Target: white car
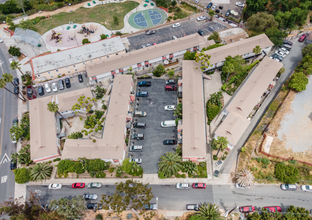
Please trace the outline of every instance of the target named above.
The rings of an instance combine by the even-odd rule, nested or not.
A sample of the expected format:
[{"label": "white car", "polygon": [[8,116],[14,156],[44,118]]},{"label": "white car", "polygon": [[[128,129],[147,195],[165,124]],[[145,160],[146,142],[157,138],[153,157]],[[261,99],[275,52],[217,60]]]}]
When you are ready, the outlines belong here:
[{"label": "white car", "polygon": [[247,187],[243,185],[240,185],[237,183],[235,184],[236,188],[241,189],[249,189],[250,187],[251,186],[247,186]]},{"label": "white car", "polygon": [[236,5],[240,7],[244,7],[246,5],[244,3],[240,2],[236,2]]},{"label": "white car", "polygon": [[197,18],[197,21],[201,21],[206,20],[206,16],[201,16]]},{"label": "white car", "polygon": [[0,43],[3,43],[3,41],[0,37]]},{"label": "white car", "polygon": [[301,187],[302,191],[307,192],[312,192],[312,185],[302,185]]},{"label": "white car", "polygon": [[176,186],[177,189],[189,189],[190,187],[188,183],[177,183]]},{"label": "white car", "polygon": [[47,93],[50,93],[51,91],[51,89],[48,83],[44,84],[45,89]]},{"label": "white car", "polygon": [[170,111],[176,110],[176,109],[175,105],[168,105],[164,107],[165,110]]},{"label": "white car", "polygon": [[172,37],[173,40],[177,39],[179,39],[175,36]]},{"label": "white car", "polygon": [[214,10],[217,8],[217,4],[214,4],[211,9]]},{"label": "white car", "polygon": [[62,184],[50,184],[49,187],[49,189],[61,189],[62,188]]},{"label": "white car", "polygon": [[53,92],[57,92],[58,91],[57,84],[56,83],[52,83],[52,88]]},{"label": "white car", "polygon": [[147,44],[146,47],[150,47],[151,45],[152,44]]},{"label": "white car", "polygon": [[285,57],[286,57],[286,53],[285,53],[281,51],[277,51],[274,53],[280,56]]},{"label": "white car", "polygon": [[171,26],[174,28],[180,27],[180,23],[176,23]]},{"label": "white car", "polygon": [[142,159],[140,158],[132,158],[131,157],[130,162],[136,162],[137,164],[141,164],[142,163]]},{"label": "white car", "polygon": [[199,2],[199,0],[195,0],[195,3],[198,4]]},{"label": "white car", "polygon": [[289,54],[289,51],[286,49],[282,47],[283,48],[279,48],[279,51],[281,51],[287,54]]},{"label": "white car", "polygon": [[9,62],[11,63],[15,60],[13,58],[9,58]]}]

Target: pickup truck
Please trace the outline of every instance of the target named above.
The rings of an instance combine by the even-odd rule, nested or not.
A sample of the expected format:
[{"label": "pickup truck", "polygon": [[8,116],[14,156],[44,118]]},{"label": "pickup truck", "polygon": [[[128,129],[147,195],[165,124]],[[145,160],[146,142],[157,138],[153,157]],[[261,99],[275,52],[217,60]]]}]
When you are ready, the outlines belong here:
[{"label": "pickup truck", "polygon": [[142,82],[138,82],[138,86],[141,87],[147,87],[151,86],[151,82],[149,81],[140,81]]}]

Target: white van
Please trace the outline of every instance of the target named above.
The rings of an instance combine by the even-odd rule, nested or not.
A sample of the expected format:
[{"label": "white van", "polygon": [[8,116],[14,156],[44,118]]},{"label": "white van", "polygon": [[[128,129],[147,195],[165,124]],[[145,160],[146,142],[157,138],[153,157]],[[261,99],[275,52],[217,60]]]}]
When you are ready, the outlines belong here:
[{"label": "white van", "polygon": [[168,120],[166,121],[162,121],[161,123],[161,127],[176,127],[176,123],[175,120]]}]

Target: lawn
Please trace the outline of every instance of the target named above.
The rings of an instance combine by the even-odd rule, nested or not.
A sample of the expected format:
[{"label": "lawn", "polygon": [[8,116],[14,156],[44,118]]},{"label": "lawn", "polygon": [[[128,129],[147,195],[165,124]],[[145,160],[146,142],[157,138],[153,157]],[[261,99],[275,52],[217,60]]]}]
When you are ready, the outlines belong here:
[{"label": "lawn", "polygon": [[[104,25],[107,29],[112,30],[118,30],[124,27],[124,16],[130,11],[135,8],[140,4],[136,3],[138,2],[129,1],[122,3],[113,3],[102,5],[87,9],[88,8],[80,8],[75,11],[71,13],[61,13],[54,15],[51,19],[47,19],[40,22],[35,26],[40,34],[42,34],[49,30],[61,25],[66,24],[70,21],[81,24],[88,22],[96,22]],[[119,20],[119,24],[115,24],[114,21],[113,16],[117,16]]]}]

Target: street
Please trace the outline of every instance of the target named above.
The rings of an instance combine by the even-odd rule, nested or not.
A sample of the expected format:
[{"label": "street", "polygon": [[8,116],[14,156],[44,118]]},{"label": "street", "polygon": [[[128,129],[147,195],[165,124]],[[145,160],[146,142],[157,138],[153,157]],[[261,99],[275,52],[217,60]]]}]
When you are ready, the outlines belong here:
[{"label": "street", "polygon": [[[4,201],[9,199],[10,197],[14,197],[14,186],[15,188],[14,173],[10,169],[11,154],[16,152],[16,144],[13,144],[10,137],[10,129],[12,125],[12,120],[18,116],[18,101],[17,103],[18,98],[14,95],[3,89],[0,89],[0,143],[1,147],[0,158],[0,203]],[[10,57],[7,50],[6,45],[2,43],[0,46],[0,59],[3,63],[3,71],[7,73],[12,73],[13,77],[17,77],[16,70],[13,71],[10,67],[9,61],[8,60]],[[13,92],[13,86],[8,83],[7,88]],[[0,67],[1,77],[3,73]]]},{"label": "street", "polygon": [[[174,185],[150,185],[154,194],[154,198],[151,200],[152,204],[156,202],[156,197],[158,197],[159,209],[163,210],[178,211],[185,211],[185,204],[200,204],[206,202],[213,203],[222,208],[228,210],[234,207],[235,203],[238,203],[238,206],[254,205],[256,209],[260,209],[265,206],[281,206],[284,212],[288,206],[293,205],[303,207],[310,209],[311,193],[301,191],[301,189],[291,192],[286,192],[280,189],[279,185],[257,185],[252,187],[251,189],[243,190],[235,188],[234,185],[207,185],[207,189],[198,189],[180,190],[176,189]],[[43,205],[54,199],[65,198],[71,198],[77,195],[82,195],[87,192],[98,194],[98,199],[91,202],[98,202],[102,194],[113,194],[115,189],[115,185],[102,185],[102,188],[98,189],[90,189],[86,188],[82,189],[72,189],[70,185],[63,185],[62,189],[58,190],[49,190],[47,185],[43,186],[27,186],[27,196],[30,190],[37,193],[40,197]]]}]

